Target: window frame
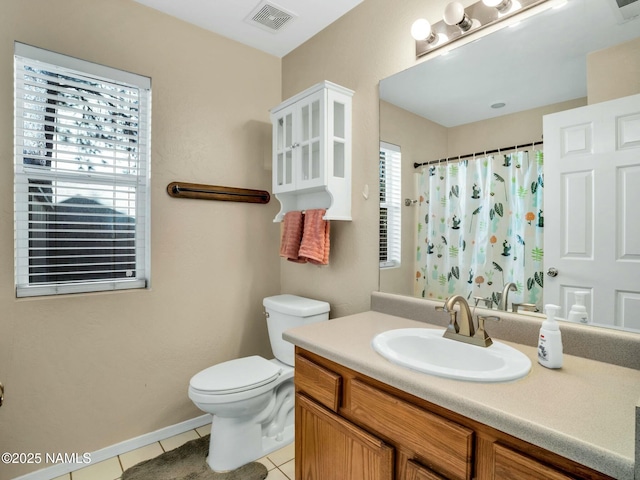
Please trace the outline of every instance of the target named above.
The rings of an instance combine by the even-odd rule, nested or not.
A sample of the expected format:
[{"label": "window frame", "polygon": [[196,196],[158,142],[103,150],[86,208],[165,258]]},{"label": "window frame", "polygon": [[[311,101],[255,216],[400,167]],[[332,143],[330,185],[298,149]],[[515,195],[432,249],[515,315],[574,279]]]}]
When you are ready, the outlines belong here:
[{"label": "window frame", "polygon": [[[379,146],[380,154],[379,180],[380,184],[380,207],[379,230],[379,266],[382,269],[401,267],[402,236],[401,227],[402,223],[401,198],[401,148],[396,145],[381,141]],[[386,230],[386,235],[383,234],[383,223]],[[386,211],[386,221],[382,212]]]},{"label": "window frame", "polygon": [[[14,269],[16,297],[25,297],[131,289],[150,288],[151,269],[150,226],[151,90],[150,78],[31,46],[15,41],[14,48],[14,248]],[[51,170],[31,168],[24,160],[30,156],[22,142],[26,123],[23,111],[26,99],[19,91],[24,70],[20,70],[24,64],[37,67],[41,72],[46,71],[75,78],[87,79],[137,90],[139,101],[139,122],[136,139],[137,173],[124,182],[107,174],[102,178],[89,172]],[[29,185],[35,179],[40,182],[70,182],[87,187],[90,192],[98,192],[100,184],[115,191],[122,185],[134,192],[135,202],[134,236],[135,268],[132,278],[88,279],[68,281],[32,282],[33,257],[30,244],[34,238],[30,236],[33,211],[28,205],[32,192]],[[44,155],[60,161],[55,155],[56,148],[50,145],[53,137],[62,133],[45,125]],[[47,113],[57,116],[55,99],[51,109],[47,107],[44,114],[46,121]],[[43,268],[53,269],[55,262],[46,262]],[[77,239],[88,238],[86,233],[79,232]],[[79,275],[83,273],[81,267],[70,271]],[[75,266],[80,255],[68,261]],[[118,231],[115,225],[111,231]],[[46,232],[51,232],[46,224]],[[91,258],[87,261],[91,266]]]}]

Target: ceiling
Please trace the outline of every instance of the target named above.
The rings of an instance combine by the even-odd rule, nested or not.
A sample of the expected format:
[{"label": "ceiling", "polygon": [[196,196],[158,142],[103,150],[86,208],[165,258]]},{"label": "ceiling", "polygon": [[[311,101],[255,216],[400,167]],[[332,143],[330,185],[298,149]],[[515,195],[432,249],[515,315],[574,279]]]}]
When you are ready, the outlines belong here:
[{"label": "ceiling", "polygon": [[[640,16],[621,24],[609,0],[570,0],[562,8],[548,10],[513,27],[505,28],[454,50],[446,55],[429,59],[409,69],[381,81],[380,93],[381,99],[447,127],[451,127],[587,96],[587,71],[586,58],[588,53],[627,41],[640,36]],[[499,102],[507,104],[502,108],[492,110],[491,105]]]},{"label": "ceiling", "polygon": [[[278,57],[282,57],[309,39],[362,2],[364,0],[277,0],[273,2],[269,0],[134,0],[137,2],[208,30]],[[265,12],[267,23],[278,24],[279,14],[274,15],[275,10],[292,15],[290,19],[276,30],[267,30],[263,25],[253,22],[248,22],[247,18],[251,19],[258,10]]]}]

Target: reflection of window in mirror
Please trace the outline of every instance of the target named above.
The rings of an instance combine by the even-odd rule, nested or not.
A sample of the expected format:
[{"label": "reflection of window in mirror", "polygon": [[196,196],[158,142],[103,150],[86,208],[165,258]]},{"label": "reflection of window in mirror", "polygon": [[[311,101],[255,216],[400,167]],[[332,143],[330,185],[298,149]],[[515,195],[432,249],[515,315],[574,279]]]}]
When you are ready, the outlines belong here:
[{"label": "reflection of window in mirror", "polygon": [[390,268],[400,266],[401,260],[401,156],[400,147],[380,141],[379,185],[380,197],[380,234],[379,238],[380,268]]}]

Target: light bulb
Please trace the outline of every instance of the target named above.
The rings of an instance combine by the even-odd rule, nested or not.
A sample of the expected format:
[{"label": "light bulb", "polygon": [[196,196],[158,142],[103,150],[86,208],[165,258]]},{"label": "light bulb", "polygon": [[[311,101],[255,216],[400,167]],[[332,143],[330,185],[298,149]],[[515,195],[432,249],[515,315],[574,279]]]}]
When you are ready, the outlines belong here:
[{"label": "light bulb", "polygon": [[443,17],[445,22],[449,25],[453,26],[458,24],[464,20],[464,14],[465,16],[464,7],[459,2],[453,2],[448,4],[445,8]]},{"label": "light bulb", "polygon": [[456,25],[464,32],[468,31],[473,25],[473,21],[465,12],[464,7],[459,2],[453,2],[448,4],[445,8],[444,14],[443,16],[445,23],[451,26]]},{"label": "light bulb", "polygon": [[411,34],[415,40],[428,40],[432,35],[432,29],[430,23],[425,19],[417,19],[413,24],[411,28]]}]

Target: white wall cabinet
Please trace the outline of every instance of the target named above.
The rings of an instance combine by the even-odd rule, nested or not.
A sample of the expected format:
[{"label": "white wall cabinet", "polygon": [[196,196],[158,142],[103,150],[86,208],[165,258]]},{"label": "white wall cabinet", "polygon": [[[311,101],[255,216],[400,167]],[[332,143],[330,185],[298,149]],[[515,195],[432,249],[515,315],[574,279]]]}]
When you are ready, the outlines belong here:
[{"label": "white wall cabinet", "polygon": [[273,192],[282,206],[274,221],[280,222],[288,211],[322,208],[327,209],[325,220],[351,220],[351,151],[352,147],[351,128],[351,102],[353,91],[327,81],[314,86],[289,99],[270,111],[273,128]]}]

